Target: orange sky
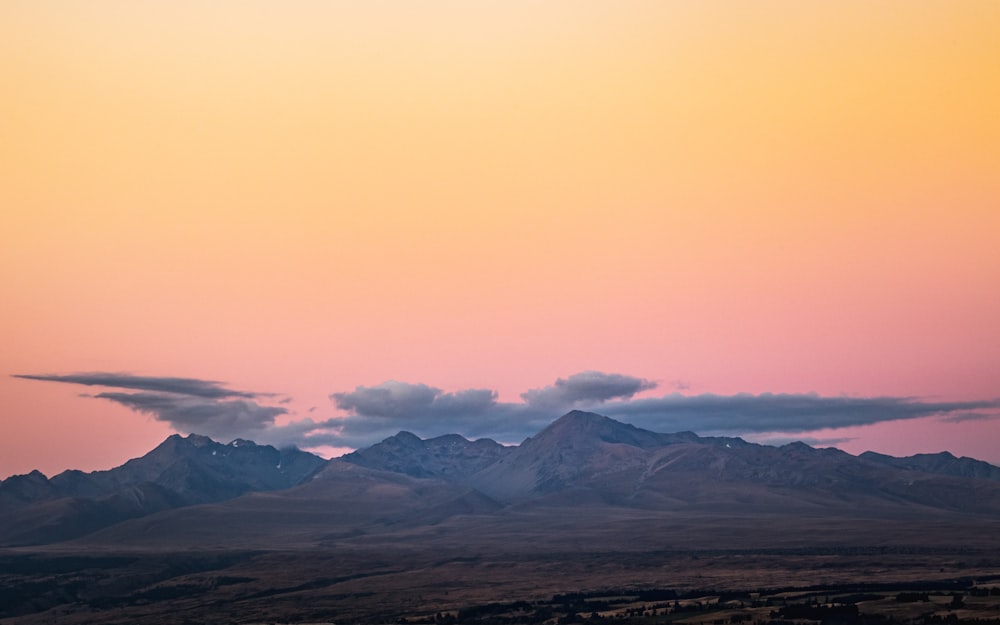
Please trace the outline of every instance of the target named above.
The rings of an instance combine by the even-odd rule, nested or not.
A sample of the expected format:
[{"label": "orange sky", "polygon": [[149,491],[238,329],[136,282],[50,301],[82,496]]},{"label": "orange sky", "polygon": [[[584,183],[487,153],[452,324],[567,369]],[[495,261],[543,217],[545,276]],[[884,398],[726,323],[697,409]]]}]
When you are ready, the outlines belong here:
[{"label": "orange sky", "polygon": [[[149,449],[171,430],[111,402],[79,397],[81,388],[10,378],[13,374],[107,371],[224,380],[236,388],[289,394],[295,419],[314,405],[322,416],[337,415],[328,394],[394,379],[448,388],[494,388],[505,401],[582,369],[621,372],[660,381],[664,393],[682,379],[693,393],[775,392],[989,399],[1000,397],[1000,8],[997,2],[466,2],[36,2],[13,0],[0,5],[0,472],[106,468]],[[1000,461],[987,442],[1000,439],[993,421],[870,426],[845,448],[909,453],[947,448]]]}]

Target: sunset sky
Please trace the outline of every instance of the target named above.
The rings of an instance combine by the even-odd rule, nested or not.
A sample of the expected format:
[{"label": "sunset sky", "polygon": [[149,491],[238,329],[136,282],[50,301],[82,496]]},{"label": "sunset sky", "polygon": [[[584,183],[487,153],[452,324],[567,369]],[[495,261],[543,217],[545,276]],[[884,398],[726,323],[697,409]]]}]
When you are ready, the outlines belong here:
[{"label": "sunset sky", "polygon": [[589,408],[651,429],[738,434],[754,441],[805,440],[857,453],[869,449],[900,455],[945,450],[1000,463],[1000,75],[1000,2],[700,2],[609,1],[497,2],[55,1],[7,0],[0,10],[0,474],[105,469],[144,453],[174,431],[319,447],[327,456],[404,428],[425,436],[453,431],[515,443],[571,407]]}]

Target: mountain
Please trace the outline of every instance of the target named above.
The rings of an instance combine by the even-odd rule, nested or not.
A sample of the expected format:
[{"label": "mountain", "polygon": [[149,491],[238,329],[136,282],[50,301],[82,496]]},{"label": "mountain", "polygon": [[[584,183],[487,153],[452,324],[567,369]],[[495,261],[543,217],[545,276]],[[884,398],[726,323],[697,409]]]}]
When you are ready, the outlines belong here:
[{"label": "mountain", "polygon": [[959,458],[948,452],[942,452],[930,454],[919,454],[900,458],[869,451],[860,454],[859,458],[881,465],[942,475],[993,480],[1000,481],[1000,468],[980,460],[966,457]]},{"label": "mountain", "polygon": [[238,439],[225,446],[206,437],[192,434],[186,437],[172,435],[149,453],[111,470],[88,473],[72,470],[61,473],[49,479],[38,471],[0,481],[0,504],[5,512],[0,517],[0,545],[36,544],[69,539],[124,520],[164,510],[197,504],[223,501],[251,492],[286,489],[299,484],[326,462],[317,456],[295,449],[281,450]]},{"label": "mountain", "polygon": [[[701,437],[689,432],[670,434],[653,433],[594,413],[573,410],[515,448],[507,448],[489,465],[480,456],[457,472],[427,471],[438,477],[475,488],[493,499],[511,504],[578,505],[582,502],[655,510],[698,509],[706,511],[783,509],[790,512],[853,511],[905,514],[931,509],[986,513],[1000,512],[1000,486],[983,480],[999,469],[978,461],[906,459],[867,455],[859,458],[836,449],[815,449],[800,442],[778,447],[748,443],[739,438]],[[343,459],[352,463],[363,459],[366,467],[417,475],[428,465],[423,459],[428,442],[403,433]]]},{"label": "mountain", "polygon": [[687,433],[669,435],[650,432],[592,413],[573,411],[558,419],[534,437],[530,437],[505,457],[469,478],[468,482],[491,496],[510,501],[536,496],[584,489],[613,490],[618,487],[607,482],[642,472],[646,457],[651,450],[696,439],[695,435]]},{"label": "mountain", "polygon": [[708,519],[769,518],[799,526],[809,518],[876,519],[955,519],[969,515],[992,518],[1000,514],[1000,469],[979,461],[943,454],[896,458],[867,453],[857,457],[836,449],[816,449],[799,442],[775,448],[726,437],[701,437],[689,432],[669,434],[651,432],[591,412],[571,411],[517,446],[506,447],[488,439],[472,441],[454,434],[424,440],[406,431],[330,462],[297,450],[283,451],[241,440],[223,445],[201,436],[173,436],[146,455],[110,471],[90,473],[69,471],[48,479],[36,472],[0,483],[0,545],[40,544],[83,537],[81,544],[169,546],[227,545],[248,548],[263,545],[303,546],[375,540],[393,536],[451,536],[455,544],[485,540],[508,546],[528,534],[548,543],[556,539],[553,527],[561,527],[565,536],[587,535],[597,545],[629,535],[610,533],[614,523],[637,523],[647,531],[678,515]]},{"label": "mountain", "polygon": [[[234,622],[528,622],[515,600],[532,601],[578,591],[593,597],[634,597],[644,589],[675,589],[717,611],[723,590],[749,602],[748,588],[809,588],[811,602],[828,594],[815,585],[832,584],[836,597],[869,597],[876,591],[894,611],[899,607],[892,596],[906,588],[927,591],[929,581],[963,581],[962,589],[996,580],[999,564],[996,536],[1000,534],[1000,483],[992,465],[943,453],[901,458],[814,448],[798,442],[776,448],[732,438],[651,432],[592,413],[575,411],[563,416],[516,447],[450,435],[425,440],[404,431],[370,447],[330,461],[238,440],[226,446],[202,437],[172,437],[146,455],[105,473],[66,472],[50,479],[35,471],[0,483],[0,545],[33,545],[0,550],[0,621],[36,624],[55,622],[86,625],[210,622],[222,615]],[[773,619],[771,606],[760,605],[750,619]],[[607,614],[602,619],[651,620],[649,615]],[[572,603],[574,618],[588,621],[576,607],[598,610],[597,604]],[[492,605],[477,618],[463,607]],[[875,590],[872,583],[919,584]]]},{"label": "mountain", "polygon": [[341,460],[361,466],[409,475],[420,478],[439,478],[447,480],[458,481],[483,469],[509,454],[512,449],[501,445],[490,439],[481,439],[470,441],[457,434],[451,434],[424,440],[409,432],[403,431],[376,445],[342,456]]},{"label": "mountain", "polygon": [[412,477],[401,473],[373,470],[334,458],[301,485],[281,491],[256,492],[215,504],[179,508],[123,522],[88,535],[80,542],[87,545],[127,545],[131,548],[164,549],[211,545],[215,548],[248,549],[272,548],[293,549],[334,546],[343,541],[410,531],[416,527],[432,526],[457,515],[493,514],[501,505],[475,490],[445,481]]}]

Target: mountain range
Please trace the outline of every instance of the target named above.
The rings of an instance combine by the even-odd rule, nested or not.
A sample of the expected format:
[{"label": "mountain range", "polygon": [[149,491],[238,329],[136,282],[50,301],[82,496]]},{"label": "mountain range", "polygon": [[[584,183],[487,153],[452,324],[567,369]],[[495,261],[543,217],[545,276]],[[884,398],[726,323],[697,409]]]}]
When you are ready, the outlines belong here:
[{"label": "mountain range", "polygon": [[11,477],[0,483],[0,545],[42,544],[75,538],[128,519],[176,508],[228,500],[247,493],[291,488],[300,483],[325,463],[322,458],[296,449],[281,450],[240,439],[224,445],[202,436],[192,434],[186,437],[173,435],[147,454],[108,471],[85,472],[70,470],[48,478],[38,471]]},{"label": "mountain range", "polygon": [[726,437],[702,437],[689,432],[667,434],[651,432],[592,413],[572,411],[517,446],[503,446],[489,439],[469,440],[455,433],[425,440],[405,431],[372,446],[329,461],[299,450],[280,450],[240,439],[224,445],[199,435],[171,436],[151,452],[112,470],[87,473],[70,470],[48,479],[38,471],[0,481],[0,546],[39,545],[71,541],[75,544],[196,547],[200,545],[252,547],[329,545],[391,537],[396,540],[442,532],[479,534],[485,526],[499,542],[517,526],[556,527],[559,523],[591,528],[593,536],[612,537],[614,524],[624,519],[661,520],[677,514],[716,517],[926,519],[993,518],[1000,513],[1000,468],[981,461],[943,453],[897,458],[869,452],[856,457],[836,449],[816,449],[799,442],[775,448]]}]

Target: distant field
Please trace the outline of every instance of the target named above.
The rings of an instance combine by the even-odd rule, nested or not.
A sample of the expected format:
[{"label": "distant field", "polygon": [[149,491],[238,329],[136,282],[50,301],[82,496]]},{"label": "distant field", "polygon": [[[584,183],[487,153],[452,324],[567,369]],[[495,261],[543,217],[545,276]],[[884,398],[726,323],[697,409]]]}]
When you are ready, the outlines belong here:
[{"label": "distant field", "polygon": [[995,578],[987,581],[958,580],[929,582],[849,584],[800,588],[733,591],[650,589],[613,589],[592,593],[572,593],[558,594],[547,600],[492,603],[465,607],[455,611],[416,614],[402,617],[409,625],[452,625],[458,623],[480,623],[492,625],[511,625],[527,623],[598,623],[609,621],[626,624],[672,623],[690,625],[718,625],[804,623],[844,624],[879,623],[1000,623],[1000,586]]},{"label": "distant field", "polygon": [[478,623],[495,625],[546,622],[557,625],[592,619],[628,623],[676,622],[697,625],[735,625],[741,623],[953,623],[1000,619],[1000,566],[1000,554],[986,545],[949,550],[939,547],[812,549],[709,549],[636,552],[576,551],[541,552],[449,549],[445,546],[405,547],[359,544],[338,549],[300,551],[74,552],[10,550],[0,552],[0,623],[32,625],[46,623],[83,624],[304,623]]}]

